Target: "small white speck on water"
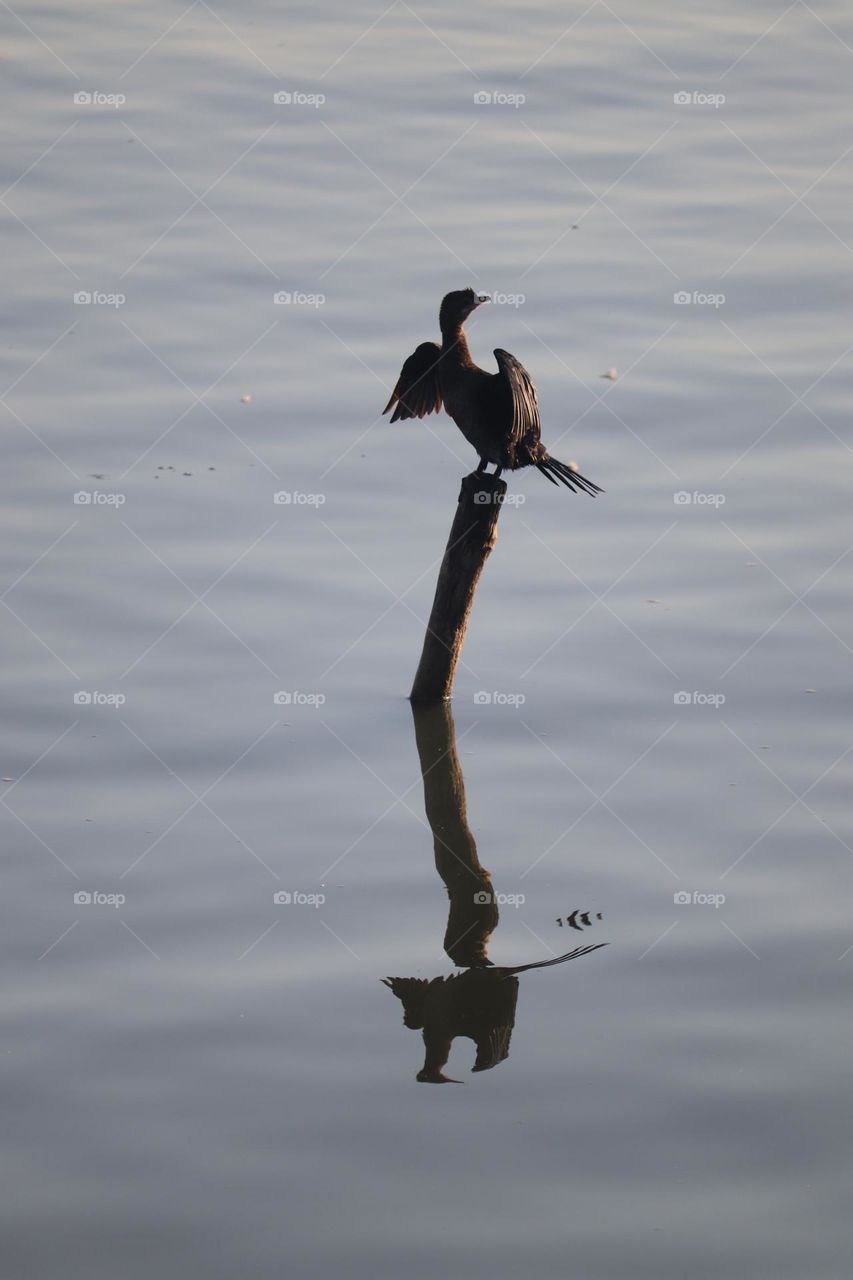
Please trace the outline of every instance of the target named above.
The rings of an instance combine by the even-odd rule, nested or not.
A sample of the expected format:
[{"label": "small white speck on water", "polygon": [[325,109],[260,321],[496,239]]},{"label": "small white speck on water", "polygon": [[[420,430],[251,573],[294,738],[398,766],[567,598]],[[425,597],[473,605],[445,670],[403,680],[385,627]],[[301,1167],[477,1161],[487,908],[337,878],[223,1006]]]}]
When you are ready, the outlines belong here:
[{"label": "small white speck on water", "polygon": [[612,367],[600,375],[600,377],[613,381],[617,380],[617,370]]},{"label": "small white speck on water", "polygon": [[251,394],[245,394],[240,397],[241,403],[246,404],[250,404],[252,400]]},{"label": "small white speck on water", "polygon": [[817,690],[813,688],[808,688],[804,691],[809,694],[816,694]]}]

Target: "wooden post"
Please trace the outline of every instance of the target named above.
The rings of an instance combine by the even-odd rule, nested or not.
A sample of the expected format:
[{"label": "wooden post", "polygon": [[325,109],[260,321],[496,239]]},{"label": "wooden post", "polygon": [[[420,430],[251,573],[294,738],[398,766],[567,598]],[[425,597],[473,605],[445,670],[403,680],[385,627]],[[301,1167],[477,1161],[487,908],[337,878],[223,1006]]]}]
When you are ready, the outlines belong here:
[{"label": "wooden post", "polygon": [[414,705],[432,705],[450,698],[455,671],[463,645],[474,596],[481,572],[497,538],[497,523],[507,486],[504,481],[489,474],[473,472],[462,480],[456,513],[439,573],[435,595],[420,660],[410,696]]}]

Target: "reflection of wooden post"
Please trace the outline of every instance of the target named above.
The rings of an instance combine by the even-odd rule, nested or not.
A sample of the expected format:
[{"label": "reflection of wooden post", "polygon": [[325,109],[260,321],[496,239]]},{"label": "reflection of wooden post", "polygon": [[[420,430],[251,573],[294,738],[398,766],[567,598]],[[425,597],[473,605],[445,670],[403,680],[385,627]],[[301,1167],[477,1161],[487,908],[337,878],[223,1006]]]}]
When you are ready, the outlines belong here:
[{"label": "reflection of wooden post", "polygon": [[438,703],[450,697],[455,671],[461,652],[478,581],[486,560],[496,542],[498,517],[507,487],[505,482],[490,475],[475,472],[463,478],[456,513],[439,573],[434,600],[419,664],[410,696],[412,703],[426,705]]},{"label": "reflection of wooden post", "polygon": [[475,841],[467,820],[464,780],[455,745],[455,729],[450,706],[446,702],[434,707],[413,708],[417,746],[423,780],[426,816],[433,834],[436,868],[447,889],[450,907],[444,943],[446,952],[454,963],[465,967],[488,966],[487,945],[491,934],[498,924],[498,908],[495,902],[490,874],[480,864]]}]

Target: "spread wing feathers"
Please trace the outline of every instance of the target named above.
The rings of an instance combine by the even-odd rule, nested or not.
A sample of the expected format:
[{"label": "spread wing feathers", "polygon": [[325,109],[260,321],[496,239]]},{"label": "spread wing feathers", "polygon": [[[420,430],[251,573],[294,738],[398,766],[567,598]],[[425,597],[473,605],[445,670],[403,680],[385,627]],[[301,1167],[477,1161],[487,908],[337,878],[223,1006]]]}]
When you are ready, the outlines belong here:
[{"label": "spread wing feathers", "polygon": [[442,409],[442,400],[438,372],[438,365],[441,353],[440,347],[435,342],[424,342],[418,346],[414,352],[404,363],[397,383],[383,412],[386,413],[396,404],[391,423],[401,419],[419,418]]},{"label": "spread wing feathers", "polygon": [[495,348],[494,354],[499,368],[499,374],[508,385],[511,394],[512,406],[512,419],[509,437],[514,444],[532,435],[528,442],[532,445],[538,442],[540,435],[540,421],[536,389],[529,375],[521,363],[507,351]]}]

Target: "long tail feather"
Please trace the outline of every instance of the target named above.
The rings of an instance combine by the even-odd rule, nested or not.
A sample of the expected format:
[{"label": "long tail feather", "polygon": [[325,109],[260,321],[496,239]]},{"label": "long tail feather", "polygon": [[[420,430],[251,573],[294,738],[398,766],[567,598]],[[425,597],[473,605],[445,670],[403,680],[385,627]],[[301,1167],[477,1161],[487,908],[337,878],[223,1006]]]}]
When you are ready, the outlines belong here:
[{"label": "long tail feather", "polygon": [[538,968],[554,966],[589,953],[608,945],[607,942],[582,946],[570,952],[550,960],[531,963],[509,969],[509,974],[514,975],[526,971]]},{"label": "long tail feather", "polygon": [[555,484],[561,483],[573,491],[582,491],[593,497],[605,491],[575,469],[546,454],[544,459],[536,463],[537,469],[548,479]]}]

